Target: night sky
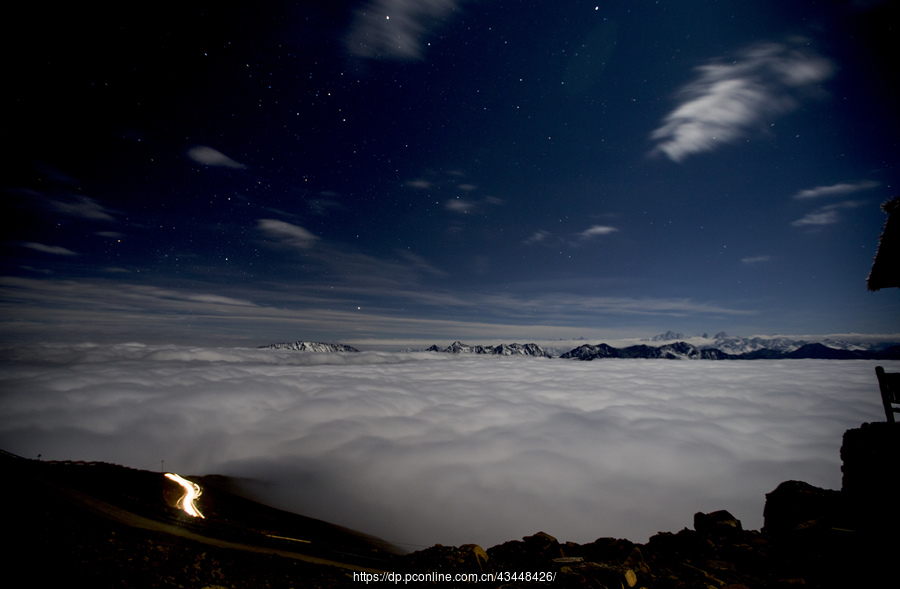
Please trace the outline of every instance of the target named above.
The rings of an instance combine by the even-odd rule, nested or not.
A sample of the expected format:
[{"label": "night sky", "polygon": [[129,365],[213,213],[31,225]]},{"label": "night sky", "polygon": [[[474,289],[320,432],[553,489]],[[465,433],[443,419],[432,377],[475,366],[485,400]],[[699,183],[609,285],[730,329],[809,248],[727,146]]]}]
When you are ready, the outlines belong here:
[{"label": "night sky", "polygon": [[671,329],[687,333],[810,334],[900,332],[897,290],[867,292],[865,284],[885,218],[880,203],[900,193],[898,67],[890,52],[896,43],[899,3],[873,1],[693,1],[332,0],[276,3],[169,2],[103,8],[78,5],[18,7],[5,15],[3,80],[2,239],[0,249],[0,330],[3,340],[127,341],[246,345],[296,340],[387,342],[646,336]]}]

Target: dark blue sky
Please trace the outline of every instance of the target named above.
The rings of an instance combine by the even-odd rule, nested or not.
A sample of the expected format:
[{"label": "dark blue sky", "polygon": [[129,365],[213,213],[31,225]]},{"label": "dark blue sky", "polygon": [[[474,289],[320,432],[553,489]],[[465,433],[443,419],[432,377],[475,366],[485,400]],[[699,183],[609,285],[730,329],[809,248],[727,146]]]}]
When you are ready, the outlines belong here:
[{"label": "dark blue sky", "polygon": [[806,334],[900,332],[897,291],[866,292],[865,282],[885,217],[879,204],[898,193],[898,68],[889,51],[899,16],[897,2],[643,1],[376,0],[360,2],[265,2],[245,9],[192,1],[110,9],[25,8],[10,16],[4,96],[3,225],[0,289],[2,332],[6,340],[168,341],[244,345],[291,339],[364,340],[595,338],[650,335],[661,331]]}]

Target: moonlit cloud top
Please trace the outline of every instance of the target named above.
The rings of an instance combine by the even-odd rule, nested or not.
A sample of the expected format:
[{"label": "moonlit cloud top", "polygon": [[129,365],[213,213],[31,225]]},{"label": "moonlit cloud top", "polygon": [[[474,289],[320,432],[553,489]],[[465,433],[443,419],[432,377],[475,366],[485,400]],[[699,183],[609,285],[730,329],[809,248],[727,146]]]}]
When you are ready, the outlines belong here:
[{"label": "moonlit cloud top", "polygon": [[697,67],[695,78],[681,89],[679,105],[663,119],[663,124],[652,133],[651,138],[656,144],[655,152],[660,152],[673,161],[680,162],[692,155],[713,150],[724,144],[733,143],[766,126],[777,116],[796,109],[803,98],[833,74],[834,67],[830,61],[805,47],[800,39],[785,43],[762,43],[746,48],[732,62],[723,62]]},{"label": "moonlit cloud top", "polygon": [[[128,344],[35,346],[0,349],[0,448],[22,455],[59,459],[105,460],[152,470],[164,459],[166,468],[185,474],[217,473],[258,479],[252,490],[278,506],[371,533],[413,549],[435,543],[492,545],[543,530],[565,540],[588,542],[605,535],[644,541],[657,531],[676,531],[691,524],[693,512],[729,509],[749,528],[761,527],[764,496],[784,480],[797,479],[828,488],[841,488],[839,447],[845,429],[883,418],[872,362],[811,360],[736,362],[612,360],[585,362],[530,358],[466,357],[428,353],[301,354],[288,351]],[[886,370],[900,371],[900,362],[887,362]]]}]

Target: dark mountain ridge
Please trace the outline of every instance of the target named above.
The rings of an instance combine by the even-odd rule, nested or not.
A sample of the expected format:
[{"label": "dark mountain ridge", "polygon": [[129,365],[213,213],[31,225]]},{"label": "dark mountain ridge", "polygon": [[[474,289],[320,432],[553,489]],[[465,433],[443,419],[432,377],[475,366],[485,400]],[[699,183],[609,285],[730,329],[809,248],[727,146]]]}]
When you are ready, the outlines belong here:
[{"label": "dark mountain ridge", "polygon": [[111,587],[295,587],[341,586],[348,572],[386,570],[398,549],[379,539],[335,525],[263,505],[239,492],[239,481],[219,475],[186,477],[202,489],[197,505],[204,518],[192,517],[177,506],[184,490],[160,472],[152,472],[101,462],[43,461],[26,459],[0,451],[0,465],[4,472],[3,498],[8,506],[24,501],[27,505],[10,509],[3,531],[13,544],[4,549],[4,562],[32,587],[78,586],[77,580],[92,580],[84,586]]}]

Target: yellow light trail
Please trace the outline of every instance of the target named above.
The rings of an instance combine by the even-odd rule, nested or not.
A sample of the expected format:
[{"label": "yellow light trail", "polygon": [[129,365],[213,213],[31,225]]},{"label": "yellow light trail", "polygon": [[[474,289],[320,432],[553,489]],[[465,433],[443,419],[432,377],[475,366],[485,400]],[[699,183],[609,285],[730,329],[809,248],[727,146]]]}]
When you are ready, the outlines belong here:
[{"label": "yellow light trail", "polygon": [[194,517],[205,518],[199,510],[195,507],[194,502],[201,494],[200,486],[173,473],[166,473],[165,477],[175,482],[183,487],[185,493],[178,502],[178,506],[188,514]]}]

